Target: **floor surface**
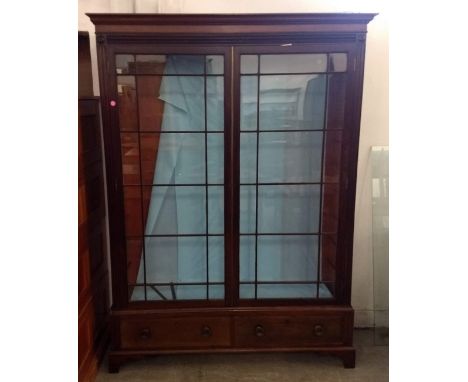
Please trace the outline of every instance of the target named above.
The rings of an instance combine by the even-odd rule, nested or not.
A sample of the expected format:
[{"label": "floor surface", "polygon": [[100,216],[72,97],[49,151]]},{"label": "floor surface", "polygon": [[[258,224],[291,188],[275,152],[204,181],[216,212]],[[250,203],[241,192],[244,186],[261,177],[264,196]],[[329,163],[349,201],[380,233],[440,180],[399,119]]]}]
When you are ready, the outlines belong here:
[{"label": "floor surface", "polygon": [[108,374],[107,365],[105,361],[99,371],[96,382],[118,381],[141,382],[153,381],[164,382],[290,382],[329,382],[333,381],[360,382],[388,382],[388,346],[380,345],[375,345],[373,330],[365,329],[355,330],[355,345],[357,352],[355,369],[344,369],[341,360],[333,357],[316,355],[311,353],[285,353],[238,355],[196,355],[160,356],[127,363],[122,365],[118,374]]}]

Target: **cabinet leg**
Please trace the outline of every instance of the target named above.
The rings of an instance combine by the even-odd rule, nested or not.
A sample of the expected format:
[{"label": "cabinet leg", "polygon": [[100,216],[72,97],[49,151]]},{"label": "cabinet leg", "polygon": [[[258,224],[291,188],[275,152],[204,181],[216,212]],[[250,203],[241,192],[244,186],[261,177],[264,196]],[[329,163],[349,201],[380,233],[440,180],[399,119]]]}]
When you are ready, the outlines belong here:
[{"label": "cabinet leg", "polygon": [[108,360],[108,372],[113,374],[114,373],[118,373],[120,369],[120,361],[115,357],[109,355]]},{"label": "cabinet leg", "polygon": [[341,356],[343,362],[344,368],[355,368],[355,351],[354,349],[342,353]]}]

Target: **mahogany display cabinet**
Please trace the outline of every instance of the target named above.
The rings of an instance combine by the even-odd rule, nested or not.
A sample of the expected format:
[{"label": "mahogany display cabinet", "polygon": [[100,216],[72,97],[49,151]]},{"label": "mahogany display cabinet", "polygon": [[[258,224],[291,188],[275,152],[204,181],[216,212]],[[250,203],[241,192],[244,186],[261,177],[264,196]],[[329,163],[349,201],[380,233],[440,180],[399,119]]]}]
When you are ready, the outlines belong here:
[{"label": "mahogany display cabinet", "polygon": [[353,326],[354,312],[350,304],[355,193],[366,31],[373,14],[328,14],[194,15],[158,14],[88,14],[96,28],[104,134],[111,251],[112,297],[110,372],[117,372],[124,361],[144,356],[181,353],[318,352],[341,357],[345,367],[354,367]]}]

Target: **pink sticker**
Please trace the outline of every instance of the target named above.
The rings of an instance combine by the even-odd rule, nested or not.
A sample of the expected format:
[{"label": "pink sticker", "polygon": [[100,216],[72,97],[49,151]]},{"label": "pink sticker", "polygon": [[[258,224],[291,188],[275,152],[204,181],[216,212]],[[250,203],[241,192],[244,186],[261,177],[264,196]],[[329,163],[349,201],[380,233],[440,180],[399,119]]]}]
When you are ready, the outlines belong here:
[{"label": "pink sticker", "polygon": [[116,101],[115,100],[111,100],[110,102],[110,106],[113,107],[117,106],[116,105]]}]

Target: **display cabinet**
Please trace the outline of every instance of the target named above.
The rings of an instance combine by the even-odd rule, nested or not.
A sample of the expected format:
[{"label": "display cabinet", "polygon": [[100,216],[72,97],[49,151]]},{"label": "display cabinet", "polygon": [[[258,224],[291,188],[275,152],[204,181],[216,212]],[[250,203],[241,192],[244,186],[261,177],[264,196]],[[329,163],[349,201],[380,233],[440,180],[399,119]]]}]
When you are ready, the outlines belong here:
[{"label": "display cabinet", "polygon": [[109,369],[116,372],[123,361],[148,355],[209,352],[312,351],[341,356],[346,367],[354,367],[353,312],[350,302],[355,190],[366,29],[374,14],[162,15],[138,14],[89,14],[96,28],[104,132],[112,267],[112,346],[109,356]]}]

